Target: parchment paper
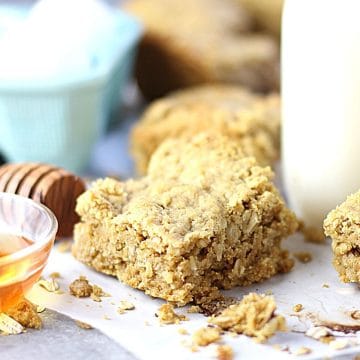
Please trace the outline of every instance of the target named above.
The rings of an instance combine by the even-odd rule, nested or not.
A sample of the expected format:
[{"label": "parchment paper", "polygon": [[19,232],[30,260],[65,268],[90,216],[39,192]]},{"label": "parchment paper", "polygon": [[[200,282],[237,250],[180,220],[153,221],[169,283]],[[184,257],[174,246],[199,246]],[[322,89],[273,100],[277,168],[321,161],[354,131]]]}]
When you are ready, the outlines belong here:
[{"label": "parchment paper", "polygon": [[[48,308],[58,311],[71,317],[88,323],[102,331],[140,359],[208,359],[215,358],[216,344],[205,347],[194,353],[190,351],[191,333],[207,324],[207,318],[200,314],[186,314],[186,308],[176,309],[180,313],[184,313],[190,320],[177,325],[160,325],[154,314],[163,301],[158,299],[154,299],[121,283],[114,278],[97,273],[74,259],[70,253],[61,253],[55,248],[44,273],[45,277],[56,270],[62,277],[58,281],[65,294],[53,294],[35,285],[30,295],[31,300]],[[232,346],[235,353],[235,359],[290,359],[299,347],[306,346],[312,350],[311,354],[301,357],[308,359],[317,359],[328,357],[351,359],[360,352],[360,346],[351,346],[341,350],[333,350],[327,345],[308,337],[304,333],[312,324],[309,317],[317,322],[321,320],[333,323],[360,325],[360,321],[355,321],[350,317],[349,312],[360,309],[359,296],[360,289],[355,284],[344,284],[339,281],[336,273],[331,264],[331,250],[329,241],[326,245],[317,245],[304,242],[301,235],[295,235],[284,242],[285,246],[292,251],[310,251],[314,259],[306,265],[297,261],[293,270],[288,274],[276,276],[262,283],[225,292],[225,294],[239,298],[251,291],[262,293],[272,292],[278,305],[278,312],[286,317],[289,331],[285,333],[278,333],[264,345],[257,344],[251,339],[245,336],[232,337],[228,335],[224,336],[222,342]],[[91,282],[100,286],[113,296],[106,298],[102,298],[102,302],[95,302],[89,298],[79,299],[69,295],[68,285],[80,275],[85,275]],[[127,300],[133,303],[136,308],[121,315],[116,312],[120,300]],[[293,311],[292,307],[299,302],[305,307],[298,317]],[[342,337],[346,337],[354,343],[360,341],[354,334],[335,333]],[[276,343],[284,347],[288,347],[290,351],[280,351],[273,348]],[[186,329],[190,335],[182,335],[177,331],[180,327]]]}]

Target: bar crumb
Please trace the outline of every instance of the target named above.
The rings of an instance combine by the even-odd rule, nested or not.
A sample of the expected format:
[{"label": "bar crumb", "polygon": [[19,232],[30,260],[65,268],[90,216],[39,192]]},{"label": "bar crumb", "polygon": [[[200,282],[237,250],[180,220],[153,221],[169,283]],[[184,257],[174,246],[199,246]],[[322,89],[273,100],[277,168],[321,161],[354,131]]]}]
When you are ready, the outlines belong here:
[{"label": "bar crumb", "polygon": [[310,226],[306,226],[303,221],[299,221],[299,230],[303,235],[305,239],[305,241],[312,243],[319,244],[325,244],[326,240],[326,237],[322,228],[318,228]]},{"label": "bar crumb", "polygon": [[313,351],[310,348],[306,347],[301,347],[297,349],[294,353],[294,355],[299,356],[301,356],[306,355],[311,353]]},{"label": "bar crumb", "polygon": [[303,305],[301,304],[297,304],[293,306],[293,311],[295,312],[299,312],[303,310]]},{"label": "bar crumb", "polygon": [[49,276],[50,278],[55,279],[61,278],[61,274],[58,272],[52,272]]},{"label": "bar crumb", "polygon": [[293,254],[296,259],[302,263],[307,263],[311,261],[312,261],[312,254],[309,252],[305,251],[301,251]]},{"label": "bar crumb", "polygon": [[70,294],[76,297],[81,298],[86,297],[90,297],[93,292],[93,287],[86,278],[85,276],[80,276],[80,277],[72,282],[69,286]]},{"label": "bar crumb", "polygon": [[330,342],[329,343],[329,347],[334,350],[340,350],[345,348],[349,346],[349,341],[346,339],[337,339]]},{"label": "bar crumb", "polygon": [[118,311],[119,314],[123,314],[127,311],[136,309],[135,308],[135,305],[129,301],[123,300],[119,302],[121,303],[120,304],[117,311]]},{"label": "bar crumb", "polygon": [[155,314],[156,317],[158,317],[161,324],[177,324],[181,322],[181,321],[185,321],[188,320],[185,315],[180,315],[175,313],[173,305],[167,303],[160,306],[160,307]]},{"label": "bar crumb", "polygon": [[217,360],[232,360],[234,356],[234,353],[232,349],[229,345],[219,345],[217,348],[216,353],[217,351]]},{"label": "bar crumb", "polygon": [[219,340],[220,338],[221,331],[219,328],[215,327],[203,327],[205,328],[201,328],[194,333],[192,338],[195,345],[200,346],[206,346],[210,344]]},{"label": "bar crumb", "polygon": [[0,313],[0,329],[1,335],[16,335],[20,334],[24,331],[24,327],[18,322],[9,316],[4,313]]},{"label": "bar crumb", "polygon": [[7,310],[5,313],[25,328],[40,329],[42,326],[42,321],[37,311],[37,306],[33,304],[29,301],[24,299],[13,307]]},{"label": "bar crumb", "polygon": [[189,334],[187,330],[184,328],[179,328],[178,331],[179,334],[182,335],[188,335]]},{"label": "bar crumb", "polygon": [[316,340],[320,340],[321,338],[326,337],[330,335],[330,333],[329,329],[323,326],[313,326],[315,327],[311,327],[306,331],[305,335],[312,338]]},{"label": "bar crumb", "polygon": [[38,280],[37,284],[49,292],[59,292],[60,287],[59,285],[54,278],[50,278],[49,280],[43,279]]},{"label": "bar crumb", "polygon": [[275,315],[276,305],[274,298],[271,296],[260,295],[255,293],[251,293],[243,297],[244,298],[239,303],[231,305],[216,316],[212,316],[209,320],[210,323],[219,326],[222,330],[231,331],[249,336],[254,337],[256,341],[261,343],[264,342],[278,331],[285,331],[286,329],[285,318],[280,315]]},{"label": "bar crumb", "polygon": [[94,328],[90,325],[84,322],[77,320],[75,320],[76,325],[81,328],[87,330],[93,329]]}]

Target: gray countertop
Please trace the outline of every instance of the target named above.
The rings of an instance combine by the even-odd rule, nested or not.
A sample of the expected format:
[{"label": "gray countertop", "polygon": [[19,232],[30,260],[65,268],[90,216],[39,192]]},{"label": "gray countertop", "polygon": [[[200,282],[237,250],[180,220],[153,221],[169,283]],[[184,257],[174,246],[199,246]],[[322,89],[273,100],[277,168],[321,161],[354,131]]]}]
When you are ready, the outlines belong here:
[{"label": "gray countertop", "polygon": [[92,329],[86,330],[79,327],[73,319],[53,311],[47,310],[41,314],[43,322],[43,328],[40,330],[26,330],[28,331],[19,335],[0,336],[0,360],[52,359],[61,360],[99,360],[103,359],[110,360],[135,360],[136,358],[112,340],[96,329]]}]

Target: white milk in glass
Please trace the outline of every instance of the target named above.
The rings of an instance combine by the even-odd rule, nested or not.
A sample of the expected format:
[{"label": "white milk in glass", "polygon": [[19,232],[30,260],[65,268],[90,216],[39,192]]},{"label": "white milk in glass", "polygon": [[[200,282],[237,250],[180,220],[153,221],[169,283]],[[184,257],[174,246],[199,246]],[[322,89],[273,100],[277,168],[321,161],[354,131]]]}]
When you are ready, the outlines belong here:
[{"label": "white milk in glass", "polygon": [[287,0],[284,6],[282,36],[282,89],[283,109],[282,148],[283,172],[287,197],[290,205],[307,226],[322,227],[323,219],[330,210],[345,200],[347,195],[360,189],[360,0]]}]

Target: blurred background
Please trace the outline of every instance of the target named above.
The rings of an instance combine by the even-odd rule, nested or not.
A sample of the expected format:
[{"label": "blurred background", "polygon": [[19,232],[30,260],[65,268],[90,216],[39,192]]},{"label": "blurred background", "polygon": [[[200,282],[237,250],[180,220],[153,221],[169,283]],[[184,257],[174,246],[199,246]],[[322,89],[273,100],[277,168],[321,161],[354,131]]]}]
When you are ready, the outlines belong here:
[{"label": "blurred background", "polygon": [[0,7],[0,163],[34,161],[59,165],[82,175],[99,176],[111,175],[126,177],[133,175],[133,166],[128,151],[128,133],[148,103],[177,89],[204,83],[236,83],[258,92],[279,92],[279,47],[282,0],[131,0],[127,1],[99,0],[7,0],[2,0]]}]

